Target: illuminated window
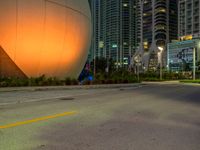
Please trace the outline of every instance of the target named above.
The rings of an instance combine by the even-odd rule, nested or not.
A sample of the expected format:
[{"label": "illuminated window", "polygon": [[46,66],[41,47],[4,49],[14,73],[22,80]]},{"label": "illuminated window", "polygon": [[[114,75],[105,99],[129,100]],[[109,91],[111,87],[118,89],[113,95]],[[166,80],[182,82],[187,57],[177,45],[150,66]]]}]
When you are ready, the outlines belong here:
[{"label": "illuminated window", "polygon": [[126,3],[124,3],[123,6],[126,7],[129,5]]}]

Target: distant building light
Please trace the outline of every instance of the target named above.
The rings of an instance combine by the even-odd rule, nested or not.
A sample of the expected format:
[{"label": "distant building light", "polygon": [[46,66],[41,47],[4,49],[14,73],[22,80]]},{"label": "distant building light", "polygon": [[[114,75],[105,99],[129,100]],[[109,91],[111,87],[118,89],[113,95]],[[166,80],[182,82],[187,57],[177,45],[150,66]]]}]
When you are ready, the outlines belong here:
[{"label": "distant building light", "polygon": [[122,59],[124,59],[123,63],[124,65],[128,65],[129,63],[129,58],[125,57]]},{"label": "distant building light", "polygon": [[165,14],[166,10],[167,9],[159,9],[159,12],[164,12]]},{"label": "distant building light", "polygon": [[148,42],[143,42],[143,45],[147,46],[148,44]]},{"label": "distant building light", "polygon": [[143,16],[147,16],[147,13],[143,13]]},{"label": "distant building light", "polygon": [[188,35],[180,37],[180,40],[183,40],[181,41],[186,40],[192,40],[193,38],[193,36],[191,35]]},{"label": "distant building light", "polygon": [[124,3],[123,6],[126,7],[129,5],[126,3]]},{"label": "distant building light", "polygon": [[104,43],[105,42],[101,41],[99,43],[99,48],[103,48],[104,47]]},{"label": "distant building light", "polygon": [[128,45],[128,43],[126,42],[124,42],[123,45]]},{"label": "distant building light", "polygon": [[118,47],[117,44],[113,44],[112,47],[113,48],[117,48]]}]

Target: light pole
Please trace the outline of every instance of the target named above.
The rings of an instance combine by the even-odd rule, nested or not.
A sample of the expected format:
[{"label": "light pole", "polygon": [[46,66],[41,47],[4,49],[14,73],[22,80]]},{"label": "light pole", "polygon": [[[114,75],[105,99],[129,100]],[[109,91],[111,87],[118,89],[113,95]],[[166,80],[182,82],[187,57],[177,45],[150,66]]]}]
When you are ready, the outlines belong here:
[{"label": "light pole", "polygon": [[106,73],[109,74],[109,60],[107,56],[106,60],[107,58],[106,62],[107,61]]},{"label": "light pole", "polygon": [[196,80],[196,50],[194,46],[193,51],[193,80]]},{"label": "light pole", "polygon": [[140,71],[139,67],[141,62],[141,58],[139,54],[138,56],[135,57],[134,60],[136,63],[137,70],[136,68],[137,72],[137,73],[138,83],[140,79],[139,72],[140,74],[139,70]]},{"label": "light pole", "polygon": [[164,48],[162,47],[158,47],[159,51],[158,54],[159,54],[160,68],[160,80],[162,80],[162,65],[163,67],[162,62],[162,54],[164,50]]},{"label": "light pole", "polygon": [[143,65],[143,73],[145,73],[146,69],[145,65],[144,67]]},{"label": "light pole", "polygon": [[139,63],[137,63],[137,71],[138,83],[140,81],[139,70]]}]

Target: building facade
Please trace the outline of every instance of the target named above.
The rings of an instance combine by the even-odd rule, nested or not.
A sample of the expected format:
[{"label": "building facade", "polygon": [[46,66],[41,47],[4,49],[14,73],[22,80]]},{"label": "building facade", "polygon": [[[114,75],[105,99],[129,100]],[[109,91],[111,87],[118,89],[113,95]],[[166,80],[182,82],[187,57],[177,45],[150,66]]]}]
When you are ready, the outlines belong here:
[{"label": "building facade", "polygon": [[[176,40],[178,37],[178,4],[177,0],[139,0],[140,10],[140,17],[141,25],[140,23],[141,28],[140,39],[141,39],[139,52],[142,57],[143,64],[146,68],[151,69],[151,67],[156,68],[157,64],[157,62],[159,62],[151,59],[157,59],[158,47],[162,47],[164,49],[163,56],[163,60],[162,60],[165,65],[167,64],[167,53],[166,51],[167,43],[171,42],[172,40]],[[150,63],[153,62],[154,64]]]},{"label": "building facade", "polygon": [[196,38],[200,37],[200,0],[179,0],[179,19],[179,37],[180,39],[186,36],[193,36],[191,37]]},{"label": "building facade", "polygon": [[137,35],[141,33],[137,30],[137,23],[138,25],[137,16],[137,0],[91,0],[91,6],[93,25],[93,36],[92,47],[91,52],[93,52],[93,57],[103,57],[109,59],[113,59],[117,65],[121,66],[128,65],[128,63],[138,47],[139,39]]},{"label": "building facade", "polygon": [[178,29],[179,35],[179,41],[168,44],[168,65],[170,70],[173,71],[191,71],[193,66],[192,61],[193,63],[193,51],[195,47],[196,53],[196,61],[200,60],[200,9],[200,0],[179,0],[178,5],[178,23],[179,31]]},{"label": "building facade", "polygon": [[198,62],[200,61],[200,39],[192,39],[194,40],[189,40],[176,42],[170,43],[169,42],[167,50],[168,52],[168,66],[169,70],[174,72],[185,71],[192,71],[193,65],[193,53],[195,48],[196,58],[195,57],[197,63]]}]

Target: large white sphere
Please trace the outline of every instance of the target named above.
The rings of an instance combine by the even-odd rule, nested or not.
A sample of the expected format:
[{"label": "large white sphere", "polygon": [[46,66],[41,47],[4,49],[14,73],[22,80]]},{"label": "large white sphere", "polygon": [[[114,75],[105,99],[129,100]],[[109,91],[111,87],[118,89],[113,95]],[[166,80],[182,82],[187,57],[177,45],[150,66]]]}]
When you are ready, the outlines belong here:
[{"label": "large white sphere", "polygon": [[91,39],[91,18],[88,0],[0,0],[0,45],[14,62],[23,72],[27,77],[36,77],[44,74],[47,76],[55,76],[60,78],[69,77],[77,77],[82,69],[86,61]]}]

